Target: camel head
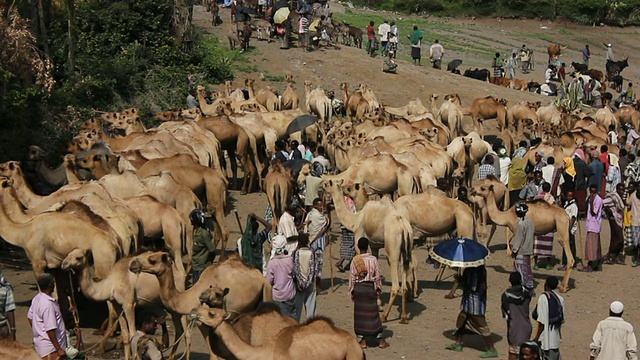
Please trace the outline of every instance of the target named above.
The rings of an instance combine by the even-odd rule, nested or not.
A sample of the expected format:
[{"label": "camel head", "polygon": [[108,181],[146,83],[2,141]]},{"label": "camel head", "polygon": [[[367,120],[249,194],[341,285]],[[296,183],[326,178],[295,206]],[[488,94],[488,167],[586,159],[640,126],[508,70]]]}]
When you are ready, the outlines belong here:
[{"label": "camel head", "polygon": [[130,271],[136,274],[143,272],[158,275],[162,274],[168,268],[172,267],[172,261],[168,253],[164,252],[148,252],[141,255],[136,256],[131,262],[129,268]]},{"label": "camel head", "polygon": [[90,119],[85,121],[81,124],[80,128],[84,130],[99,129],[101,128],[101,123],[99,118],[92,118]]},{"label": "camel head", "polygon": [[201,110],[197,108],[192,108],[194,109],[180,109],[178,112],[179,117],[184,118],[191,120],[195,119],[197,117],[202,115]]},{"label": "camel head", "polygon": [[71,269],[71,270],[83,268],[89,264],[91,253],[91,251],[89,250],[78,249],[76,248],[69,253],[65,258],[62,263],[61,268],[63,270],[67,270]]},{"label": "camel head", "polygon": [[119,113],[127,117],[137,117],[140,115],[140,111],[139,108],[133,107],[124,110]]},{"label": "camel head", "polygon": [[437,142],[438,135],[439,131],[439,129],[435,127],[431,127],[433,128],[420,129],[419,134],[423,136],[429,141],[433,142]]},{"label": "camel head", "polygon": [[336,189],[340,191],[344,191],[342,189],[342,185],[344,181],[345,180],[341,179],[335,180],[326,175],[322,175],[323,180],[320,185],[325,192],[329,194],[332,194],[332,189]]},{"label": "camel head", "polygon": [[293,80],[293,75],[286,75],[286,81],[288,84],[292,84]]},{"label": "camel head", "polygon": [[220,288],[215,286],[211,286],[202,292],[199,297],[200,302],[204,305],[207,305],[214,308],[223,308],[224,302],[224,298],[229,292],[229,288],[220,289]]},{"label": "camel head", "polygon": [[465,168],[463,167],[457,167],[457,168],[453,170],[451,177],[455,180],[460,181],[464,180],[466,172]]},{"label": "camel head", "polygon": [[154,119],[161,121],[177,121],[178,119],[179,114],[182,110],[182,108],[176,108],[165,111],[158,112],[154,115]]},{"label": "camel head", "polygon": [[461,101],[459,96],[457,93],[453,93],[445,96],[444,100],[447,101],[451,101],[449,102],[455,103],[459,105],[461,104]]},{"label": "camel head", "polygon": [[205,89],[205,87],[201,85],[198,85],[196,88],[197,93],[200,94],[204,93]]},{"label": "camel head", "polygon": [[204,324],[214,329],[221,325],[223,322],[229,318],[229,315],[223,310],[215,308],[210,308],[206,306],[199,306],[191,311],[189,316],[191,320],[196,320],[200,321]]},{"label": "camel head", "polygon": [[488,185],[487,184],[483,185],[477,186],[472,187],[470,191],[470,195],[474,196],[478,196],[484,198],[486,198],[490,194],[494,192],[494,185],[492,184]]},{"label": "camel head", "polygon": [[2,176],[8,178],[12,178],[17,175],[21,175],[22,173],[20,167],[20,162],[16,161],[7,161],[9,162],[1,163],[0,166],[0,176]]},{"label": "camel head", "polygon": [[38,160],[42,159],[45,155],[45,151],[41,148],[35,145],[30,145],[29,148],[28,156],[28,160]]},{"label": "camel head", "polygon": [[12,179],[5,177],[0,177],[0,184],[3,189],[12,187],[14,182],[13,179]]},{"label": "camel head", "polygon": [[360,183],[350,183],[346,185],[341,187],[344,195],[351,197],[352,199],[356,199],[359,196],[363,196],[361,195],[367,196],[366,194],[364,185]]},{"label": "camel head", "polygon": [[[105,160],[101,154],[90,154],[84,157],[75,159],[75,165],[80,168],[90,171],[92,173],[97,170],[100,172],[107,172],[106,165],[104,164]],[[65,158],[66,161],[66,155]]]},{"label": "camel head", "polygon": [[473,138],[469,136],[462,138],[464,145],[465,149],[467,150],[471,148],[473,142]]},{"label": "camel head", "polygon": [[436,94],[434,93],[430,95],[430,99],[433,100],[437,100],[439,98],[439,94]]},{"label": "camel head", "polygon": [[106,113],[105,113],[100,116],[100,120],[104,121],[108,123],[112,123],[114,121],[118,119],[119,114],[115,112],[108,112]]}]

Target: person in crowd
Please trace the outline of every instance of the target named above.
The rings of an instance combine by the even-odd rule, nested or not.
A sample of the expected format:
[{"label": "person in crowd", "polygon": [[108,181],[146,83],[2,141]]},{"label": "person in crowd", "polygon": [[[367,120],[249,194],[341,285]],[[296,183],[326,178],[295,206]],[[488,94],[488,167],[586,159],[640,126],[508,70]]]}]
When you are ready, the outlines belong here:
[{"label": "person in crowd", "polygon": [[589,64],[589,60],[591,56],[590,50],[588,44],[586,44],[582,51],[582,56],[583,62],[588,68]]},{"label": "person in crowd", "polygon": [[[554,232],[549,233],[535,236],[534,245],[534,270],[539,270],[539,260],[546,259],[546,269],[550,270],[554,269],[549,260],[553,254],[553,238]],[[555,200],[550,193],[551,184],[545,181],[542,185],[542,192],[534,197],[534,200],[542,200],[550,204],[554,204]]]},{"label": "person in crowd", "polygon": [[393,58],[397,58],[397,49],[399,41],[399,29],[395,22],[396,21],[392,21],[390,25],[389,36],[389,52],[392,56]]},{"label": "person in crowd", "polygon": [[635,186],[638,183],[633,183],[635,189],[629,196],[627,202],[627,206],[631,213],[631,228],[632,248],[629,253],[632,258],[632,267],[637,267],[640,261],[640,193]]},{"label": "person in crowd", "polygon": [[458,190],[458,195],[456,198],[456,200],[462,201],[464,203],[468,206],[473,208],[473,204],[468,197],[468,192],[467,188],[463,187],[460,187]]},{"label": "person in crowd", "polygon": [[624,100],[625,103],[629,104],[633,104],[635,101],[635,94],[633,88],[633,83],[629,82],[628,84],[628,88],[626,90],[626,96]]},{"label": "person in crowd", "polygon": [[456,342],[452,344],[447,345],[446,349],[459,352],[463,350],[463,333],[467,326],[482,336],[486,346],[487,351],[479,356],[482,358],[498,358],[498,353],[494,346],[491,336],[491,331],[488,326],[485,315],[487,303],[487,278],[485,265],[478,266],[480,267],[465,268],[462,274],[460,281],[463,287],[463,294],[461,298],[461,310],[456,321]]},{"label": "person in crowd", "polygon": [[[161,349],[169,346],[169,335],[166,321],[166,315],[155,309],[149,308],[143,308],[136,313],[136,331],[131,340],[131,348],[135,358],[154,360],[164,360]],[[158,323],[162,328],[162,332],[161,343],[154,336],[157,330]],[[146,347],[138,346],[146,341]],[[138,353],[139,349],[144,351],[144,353]]]},{"label": "person in crowd", "polygon": [[6,338],[16,340],[15,303],[13,289],[10,283],[4,278],[1,266],[0,269],[0,339]]},{"label": "person in crowd", "polygon": [[327,243],[327,234],[331,225],[330,217],[325,212],[325,207],[321,198],[315,198],[313,201],[313,206],[307,215],[305,220],[306,232],[309,236],[310,243],[310,247],[314,252],[317,263],[316,289],[319,295],[323,295],[328,292],[321,290],[321,272],[323,264],[323,253]]},{"label": "person in crowd", "polygon": [[504,66],[506,74],[506,77],[510,79],[514,79],[515,77],[515,70],[517,67],[517,57],[516,59],[517,54],[513,53],[512,55],[507,57],[504,62]]},{"label": "person in crowd", "polygon": [[625,204],[623,199],[624,193],[624,184],[617,184],[615,190],[607,194],[603,201],[603,207],[613,218],[608,221],[610,228],[610,241],[609,250],[605,257],[605,263],[610,264],[624,264],[624,256],[622,253],[624,247],[623,230],[623,215]]},{"label": "person in crowd", "polygon": [[298,236],[298,248],[293,255],[294,267],[294,280],[297,292],[295,297],[296,319],[300,323],[303,307],[306,313],[306,320],[314,317],[316,313],[316,291],[315,280],[317,276],[317,263],[314,251],[309,248],[309,235],[301,232]]},{"label": "person in crowd", "polygon": [[287,244],[286,249],[290,255],[293,253],[297,247],[297,239],[289,240],[291,238],[298,235],[298,229],[295,222],[295,216],[298,211],[299,207],[293,204],[289,204],[285,209],[285,211],[280,218],[277,228],[279,234],[284,236],[287,240]]},{"label": "person in crowd", "polygon": [[393,59],[393,53],[389,52],[383,63],[382,70],[383,72],[388,73],[393,73],[393,74],[397,73],[397,69],[398,65]]},{"label": "person in crowd", "polygon": [[300,45],[304,52],[310,52],[309,41],[310,34],[309,23],[309,18],[307,13],[303,11],[300,16],[298,27],[298,32]]},{"label": "person in crowd", "polygon": [[562,193],[566,193],[566,192],[575,190],[575,179],[577,174],[573,158],[569,156],[563,159],[562,177],[563,179],[562,184],[560,187]]},{"label": "person in crowd", "polygon": [[566,77],[566,65],[563,61],[558,69],[557,74],[558,80],[561,80],[563,83],[564,84]]},{"label": "person in crowd", "polygon": [[295,241],[297,246],[298,234],[288,239],[280,235],[273,238],[272,243],[275,255],[267,264],[266,278],[272,286],[272,297],[274,302],[280,307],[282,314],[297,320],[296,309],[295,305],[296,289],[294,284],[294,280],[295,265],[292,256],[286,250],[289,240]]},{"label": "person in crowd", "polygon": [[439,69],[440,71],[441,67],[442,59],[445,53],[445,51],[442,45],[440,44],[438,39],[436,39],[430,48],[429,53],[432,64],[434,69]]},{"label": "person in crowd", "polygon": [[629,164],[628,152],[626,150],[623,146],[619,146],[619,167],[620,171],[621,181],[624,185],[625,182],[625,175],[626,169]]},{"label": "person in crowd", "polygon": [[608,139],[609,143],[612,144],[616,144],[618,139],[618,135],[614,128],[617,127],[613,124],[610,124],[609,126]]},{"label": "person in crowd", "polygon": [[318,146],[317,149],[317,156],[315,157],[311,160],[312,164],[317,162],[321,164],[323,167],[323,173],[325,173],[331,170],[331,166],[330,162],[326,157],[326,149],[322,146]]},{"label": "person in crowd", "polygon": [[302,159],[303,158],[302,153],[298,148],[300,144],[297,140],[293,140],[289,143],[290,149],[289,158],[288,160]]},{"label": "person in crowd", "polygon": [[603,188],[603,183],[605,171],[605,165],[600,161],[599,152],[596,150],[592,150],[590,153],[591,160],[588,166],[589,172],[589,179],[588,183],[590,188],[594,184],[599,194]]},{"label": "person in crowd", "polygon": [[602,223],[602,213],[603,201],[598,193],[596,185],[590,185],[589,190],[587,217],[586,227],[587,235],[585,246],[585,255],[586,259],[589,263],[587,267],[578,270],[580,271],[591,272],[595,270],[601,270],[600,260],[602,259],[602,255],[600,239],[600,235]]},{"label": "person in crowd", "polygon": [[536,342],[528,341],[520,345],[520,351],[519,355],[518,360],[541,360],[541,351],[539,346]]},{"label": "person in crowd", "polygon": [[506,187],[509,183],[509,170],[512,162],[507,153],[506,148],[502,147],[498,148],[498,153],[500,168],[500,180]]},{"label": "person in crowd", "polygon": [[618,359],[637,360],[637,340],[635,335],[633,326],[621,318],[625,309],[623,303],[619,301],[613,301],[609,307],[609,316],[605,319],[599,322],[594,333],[592,342],[590,345],[590,360],[609,360]]},{"label": "person in crowd", "polygon": [[215,257],[215,246],[211,232],[205,225],[205,215],[203,211],[199,209],[193,209],[189,215],[190,221],[193,227],[193,242],[192,265],[192,285],[198,281],[201,274],[208,266],[212,265]]},{"label": "person in crowd", "polygon": [[[246,229],[240,241],[242,245],[239,247],[241,259],[248,265],[260,270],[264,270],[264,266],[265,262],[263,248],[265,242],[269,240],[272,224],[264,219],[261,218],[254,213],[249,213],[247,219]],[[265,228],[261,231],[258,230],[261,224]]]},{"label": "person in crowd", "polygon": [[508,360],[517,360],[520,349],[520,345],[530,339],[532,332],[532,325],[529,316],[529,308],[531,300],[531,291],[522,285],[522,275],[518,272],[512,272],[509,277],[510,287],[503,292],[501,299],[501,306],[502,314],[507,322],[507,339],[509,351]]},{"label": "person in crowd", "polygon": [[314,141],[310,141],[307,145],[306,150],[303,156],[304,159],[310,162],[312,162],[315,153],[317,149],[317,143]]},{"label": "person in crowd", "polygon": [[407,35],[411,43],[411,56],[414,61],[414,65],[421,66],[421,43],[423,39],[423,35],[421,31],[414,24],[413,31],[410,35]]},{"label": "person in crowd", "polygon": [[[341,223],[341,236],[340,255],[340,259],[336,265],[340,272],[344,272],[350,268],[350,264],[353,258],[356,254],[355,247],[355,238],[354,233],[345,227]],[[356,208],[354,200],[348,195],[344,195],[344,200],[345,204],[351,213],[356,213]]]},{"label": "person in crowd", "polygon": [[604,167],[604,175],[605,177],[608,172],[610,164],[608,146],[603,144],[600,148],[600,153],[599,158],[602,163],[603,163]]},{"label": "person in crowd", "polygon": [[388,20],[384,20],[382,24],[379,25],[378,30],[378,34],[380,37],[381,51],[381,55],[386,57],[388,50],[389,38],[390,26],[388,22]]},{"label": "person in crowd", "polygon": [[367,35],[367,41],[366,50],[368,54],[370,52],[375,40],[375,33],[374,22],[370,21],[369,25],[366,27]]},{"label": "person in crowd", "polygon": [[540,170],[542,171],[542,175],[544,182],[546,182],[550,184],[552,184],[554,179],[553,178],[555,167],[555,158],[553,157],[549,157],[546,159],[546,163]]},{"label": "person in crowd", "polygon": [[368,253],[369,247],[369,243],[368,239],[363,237],[359,239],[357,244],[360,254],[354,257],[350,267],[349,286],[349,293],[354,304],[354,330],[358,340],[362,348],[367,348],[367,337],[376,337],[379,341],[378,345],[381,349],[389,347],[388,342],[384,339],[382,329],[382,324],[379,313],[377,301],[379,300],[382,290],[381,275],[377,258]]},{"label": "person in crowd", "polygon": [[542,177],[542,173],[539,169],[533,172],[533,179],[520,191],[519,196],[520,199],[529,201],[534,199],[538,195],[542,192],[542,185],[544,181]]},{"label": "person in crowd", "polygon": [[193,109],[198,108],[198,101],[196,97],[196,90],[194,89],[190,89],[187,97],[186,100],[187,109]]},{"label": "person in crowd", "polygon": [[492,155],[486,155],[482,165],[479,167],[478,172],[478,179],[481,180],[487,178],[489,175],[495,178],[496,176],[495,169],[493,165],[494,161],[494,159]]},{"label": "person in crowd", "polygon": [[560,349],[560,345],[562,341],[561,328],[565,320],[565,302],[563,297],[556,292],[559,282],[555,276],[550,276],[545,280],[544,289],[544,293],[538,297],[537,304],[532,314],[532,318],[537,321],[538,325],[533,341],[541,343],[541,347],[545,360],[561,360]]},{"label": "person in crowd", "polygon": [[575,180],[575,191],[574,195],[579,209],[579,214],[586,215],[586,203],[587,191],[589,182],[589,170],[587,165],[585,161],[585,155],[582,149],[576,149],[573,157],[574,165],[576,173]]},{"label": "person in crowd", "polygon": [[66,351],[67,345],[66,330],[60,309],[57,300],[52,297],[55,287],[55,281],[51,274],[45,273],[38,276],[37,281],[40,292],[33,298],[27,314],[27,318],[32,329],[35,350],[39,356],[46,360],[67,359]]},{"label": "person in crowd", "polygon": [[534,155],[534,164],[530,161],[527,162],[526,171],[527,175],[531,176],[532,175],[534,171],[542,171],[542,170],[547,164],[547,162],[545,158],[544,153],[542,150],[537,150],[535,154]]},{"label": "person in crowd", "polygon": [[606,51],[606,60],[609,61],[615,61],[614,56],[614,52],[611,43],[603,43],[604,44],[607,50]]},{"label": "person in crowd", "polygon": [[608,157],[609,161],[609,166],[606,175],[606,182],[605,189],[606,193],[610,193],[615,191],[617,185],[622,182],[621,174],[619,162],[619,158],[615,154],[609,153]]},{"label": "person in crowd", "polygon": [[282,140],[277,140],[275,143],[275,152],[272,158],[278,160],[282,163],[286,162],[289,158],[290,156],[288,152],[286,150],[286,146],[284,141]]},{"label": "person in crowd", "polygon": [[514,205],[515,201],[519,199],[519,193],[524,188],[527,183],[526,164],[523,157],[526,152],[526,142],[522,141],[519,146],[515,151],[508,171],[509,175],[508,188],[510,195],[511,202],[510,206]]},{"label": "person in crowd", "polygon": [[[578,217],[578,208],[577,203],[574,197],[574,191],[567,191],[565,194],[565,201],[564,208],[569,217],[570,221],[569,225],[570,245],[570,250],[574,260],[573,268],[576,268],[578,260],[577,258],[576,251],[575,235],[577,231],[578,225],[577,219]],[[558,269],[558,271],[565,271],[568,263],[567,255],[563,247],[562,261],[561,265]]]},{"label": "person in crowd", "polygon": [[491,66],[493,69],[494,84],[496,83],[497,79],[502,77],[503,75],[503,71],[502,62],[500,59],[500,53],[496,52],[494,57],[492,61],[492,65]]},{"label": "person in crowd", "polygon": [[545,82],[549,82],[553,80],[554,79],[555,69],[554,65],[550,64],[549,64],[544,74],[545,80]]},{"label": "person in crowd", "polygon": [[516,269],[521,275],[524,286],[531,291],[533,291],[534,285],[534,279],[531,267],[531,257],[533,254],[534,239],[535,227],[531,219],[527,217],[528,207],[526,203],[518,203],[515,208],[516,214],[519,218],[513,238],[511,241],[511,255],[515,260],[514,264]]}]

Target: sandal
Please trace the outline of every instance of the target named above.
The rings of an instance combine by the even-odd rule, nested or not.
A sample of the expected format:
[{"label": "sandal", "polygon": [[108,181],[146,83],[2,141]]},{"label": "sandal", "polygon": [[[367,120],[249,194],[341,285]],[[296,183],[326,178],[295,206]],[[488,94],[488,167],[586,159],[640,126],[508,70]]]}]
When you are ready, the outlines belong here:
[{"label": "sandal", "polygon": [[449,344],[445,346],[445,349],[454,351],[458,352],[462,352],[463,348],[463,345],[455,343],[451,344]]},{"label": "sandal", "polygon": [[549,270],[553,270],[553,266],[551,265],[547,265],[546,268],[546,270],[551,271]]},{"label": "sandal", "polygon": [[496,358],[498,357],[498,353],[497,350],[490,350],[486,352],[479,355],[479,357],[484,359],[485,358]]}]

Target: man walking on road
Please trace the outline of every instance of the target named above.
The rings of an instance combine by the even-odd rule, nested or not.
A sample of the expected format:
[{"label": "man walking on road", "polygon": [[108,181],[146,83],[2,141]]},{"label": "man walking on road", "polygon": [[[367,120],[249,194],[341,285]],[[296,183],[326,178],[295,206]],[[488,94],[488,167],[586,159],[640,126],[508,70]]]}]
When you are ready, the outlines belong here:
[{"label": "man walking on road", "polygon": [[618,359],[637,360],[637,342],[633,327],[631,324],[622,319],[622,315],[624,310],[624,305],[619,301],[615,301],[610,304],[609,313],[609,317],[599,322],[593,336],[593,341],[590,346],[590,360],[611,360]]},{"label": "man walking on road", "polygon": [[559,347],[562,340],[561,333],[561,327],[565,320],[565,305],[563,297],[556,292],[559,282],[555,276],[551,276],[546,279],[544,287],[545,292],[539,296],[536,307],[532,314],[532,318],[537,321],[538,326],[533,340],[536,342],[540,341],[545,360],[561,360]]},{"label": "man walking on road", "polygon": [[436,69],[441,69],[441,62],[442,58],[444,55],[445,51],[443,47],[439,42],[440,41],[436,39],[434,43],[430,48],[430,58],[433,64],[433,68]]}]

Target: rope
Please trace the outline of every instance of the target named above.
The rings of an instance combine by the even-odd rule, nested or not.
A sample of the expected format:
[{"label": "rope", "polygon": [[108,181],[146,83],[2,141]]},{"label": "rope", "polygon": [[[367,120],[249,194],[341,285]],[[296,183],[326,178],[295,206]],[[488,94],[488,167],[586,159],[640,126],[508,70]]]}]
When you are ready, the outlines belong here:
[{"label": "rope", "polygon": [[[105,336],[106,336],[114,331],[116,327],[119,323],[119,321],[118,321],[123,314],[124,310],[121,310],[120,314],[118,316],[115,320],[111,327],[105,332]],[[98,347],[101,343],[101,341],[100,341],[95,344],[89,348],[83,351],[86,355],[88,360],[88,354],[94,349]]]},{"label": "rope", "polygon": [[[188,324],[186,329],[185,329],[180,337],[174,341],[175,342],[160,352],[164,352],[163,353],[177,345],[186,335],[188,331],[190,335],[196,323],[197,319],[191,319]],[[190,354],[190,343],[186,348],[184,353],[178,358],[178,360],[182,360],[188,352]]]}]

